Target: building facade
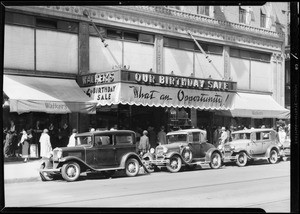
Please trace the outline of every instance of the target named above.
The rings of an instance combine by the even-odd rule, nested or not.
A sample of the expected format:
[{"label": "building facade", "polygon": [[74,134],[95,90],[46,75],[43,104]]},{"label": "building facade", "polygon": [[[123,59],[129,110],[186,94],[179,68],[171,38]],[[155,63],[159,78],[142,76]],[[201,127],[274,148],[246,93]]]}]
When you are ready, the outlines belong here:
[{"label": "building facade", "polygon": [[[58,127],[67,122],[81,131],[86,131],[89,127],[100,128],[116,127],[137,130],[152,126],[157,132],[163,124],[168,130],[189,127],[206,128],[211,133],[218,126],[236,126],[257,127],[263,125],[273,126],[277,119],[288,117],[288,112],[285,108],[285,45],[287,28],[283,28],[288,14],[288,3],[270,2],[257,6],[95,6],[15,6],[7,7],[5,13],[4,57],[4,76],[12,82],[17,81],[15,76],[21,77],[45,78],[44,85],[48,78],[74,80],[85,94],[86,98],[82,98],[83,107],[61,113],[58,106],[54,112],[48,112],[42,109],[38,111],[31,106],[26,114],[10,104],[10,110],[4,111],[5,117],[24,118],[32,123],[39,118],[44,118],[45,126],[54,119]],[[4,94],[8,100],[12,99],[8,94],[9,88],[5,87]],[[62,89],[60,95],[76,89]],[[88,105],[95,102],[97,107]],[[81,111],[88,108],[96,110]],[[66,97],[60,97],[63,102]]]}]

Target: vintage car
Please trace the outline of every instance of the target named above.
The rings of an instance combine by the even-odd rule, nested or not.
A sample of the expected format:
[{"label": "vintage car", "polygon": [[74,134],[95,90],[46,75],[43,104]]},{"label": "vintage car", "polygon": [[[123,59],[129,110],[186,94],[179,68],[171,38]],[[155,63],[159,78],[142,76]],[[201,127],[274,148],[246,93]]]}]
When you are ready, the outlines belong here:
[{"label": "vintage car", "polygon": [[290,137],[286,138],[281,147],[282,153],[282,160],[288,160],[286,159],[290,158],[290,138],[288,138]]},{"label": "vintage car", "polygon": [[42,163],[40,171],[40,176],[43,181],[52,180],[56,175],[60,175],[67,181],[73,181],[77,180],[82,172],[97,172],[109,177],[116,171],[120,170],[124,170],[127,176],[137,176],[141,165],[142,165],[147,173],[148,171],[143,164],[142,161],[136,152],[136,143],[135,132],[128,130],[115,130],[113,131],[100,131],[80,133],[75,135],[76,142],[76,146],[72,147],[54,148],[52,157],[49,158],[49,161]]},{"label": "vintage car", "polygon": [[248,130],[243,130],[232,132],[232,141],[225,143],[223,147],[219,148],[224,152],[224,162],[235,161],[238,166],[245,166],[249,162],[260,159],[267,159],[270,163],[274,164],[278,162],[279,158],[283,155],[281,147],[283,146],[279,142],[276,135],[277,133],[272,129],[246,129]]},{"label": "vintage car", "polygon": [[190,169],[194,169],[198,165],[210,165],[210,167],[215,169],[220,167],[222,164],[222,153],[213,145],[207,142],[206,137],[206,131],[199,129],[185,129],[167,133],[167,144],[157,146],[155,150],[151,153],[148,153],[143,156],[143,159],[151,171],[159,167],[165,167],[171,172],[178,172],[183,165]]}]

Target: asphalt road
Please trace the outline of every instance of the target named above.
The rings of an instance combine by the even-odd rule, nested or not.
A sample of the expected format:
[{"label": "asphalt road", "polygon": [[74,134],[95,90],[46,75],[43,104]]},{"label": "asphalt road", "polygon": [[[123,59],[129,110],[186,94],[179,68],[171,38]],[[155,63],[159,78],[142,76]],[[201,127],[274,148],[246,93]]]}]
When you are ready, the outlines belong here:
[{"label": "asphalt road", "polygon": [[261,208],[268,212],[290,212],[290,160],[273,165],[264,162],[257,164],[244,167],[238,167],[234,165],[229,165],[217,170],[209,169],[197,169],[193,171],[184,171],[176,173],[170,173],[166,171],[157,172],[150,174],[142,174],[136,177],[126,177],[122,175],[117,175],[110,179],[98,177],[89,177],[83,176],[78,182],[66,182],[62,180],[58,180],[47,182],[38,181],[34,182],[5,184],[5,207],[132,207],[167,207],[171,208],[188,207],[205,208],[209,207],[214,208]]}]

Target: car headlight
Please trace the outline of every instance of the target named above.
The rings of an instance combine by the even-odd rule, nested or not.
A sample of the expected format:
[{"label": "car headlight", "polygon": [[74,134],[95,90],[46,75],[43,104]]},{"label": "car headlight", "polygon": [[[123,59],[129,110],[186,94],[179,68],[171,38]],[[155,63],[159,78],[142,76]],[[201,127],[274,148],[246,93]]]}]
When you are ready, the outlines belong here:
[{"label": "car headlight", "polygon": [[235,150],[235,146],[234,145],[230,145],[230,149],[233,150]]},{"label": "car headlight", "polygon": [[62,156],[62,151],[63,150],[59,149],[57,151],[57,157],[59,160]]},{"label": "car headlight", "polygon": [[155,150],[154,148],[151,148],[150,151],[151,154],[154,154]]},{"label": "car headlight", "polygon": [[223,145],[220,145],[216,148],[221,149],[223,148]]},{"label": "car headlight", "polygon": [[167,153],[168,149],[165,147],[163,147],[163,153]]}]

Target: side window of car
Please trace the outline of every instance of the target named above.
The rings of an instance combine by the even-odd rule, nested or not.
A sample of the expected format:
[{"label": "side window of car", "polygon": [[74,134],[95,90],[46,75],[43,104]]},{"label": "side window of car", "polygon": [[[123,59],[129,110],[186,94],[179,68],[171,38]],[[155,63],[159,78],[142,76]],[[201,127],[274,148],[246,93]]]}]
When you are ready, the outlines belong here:
[{"label": "side window of car", "polygon": [[130,134],[122,134],[114,136],[116,137],[116,145],[131,144],[133,144],[133,136]]},{"label": "side window of car", "polygon": [[262,140],[269,140],[270,138],[270,133],[268,132],[263,132],[261,133],[262,135]]},{"label": "side window of car", "polygon": [[256,132],[256,140],[261,140],[261,133],[260,132]]},{"label": "side window of car", "polygon": [[101,136],[95,136],[95,141],[94,146],[98,146],[102,145],[102,143]]},{"label": "side window of car", "polygon": [[199,143],[200,141],[200,133],[198,132],[194,132],[192,133],[193,139],[193,143]]},{"label": "side window of car", "polygon": [[101,138],[102,145],[112,145],[112,136],[110,135],[106,135],[108,136],[103,136],[99,137]]}]

